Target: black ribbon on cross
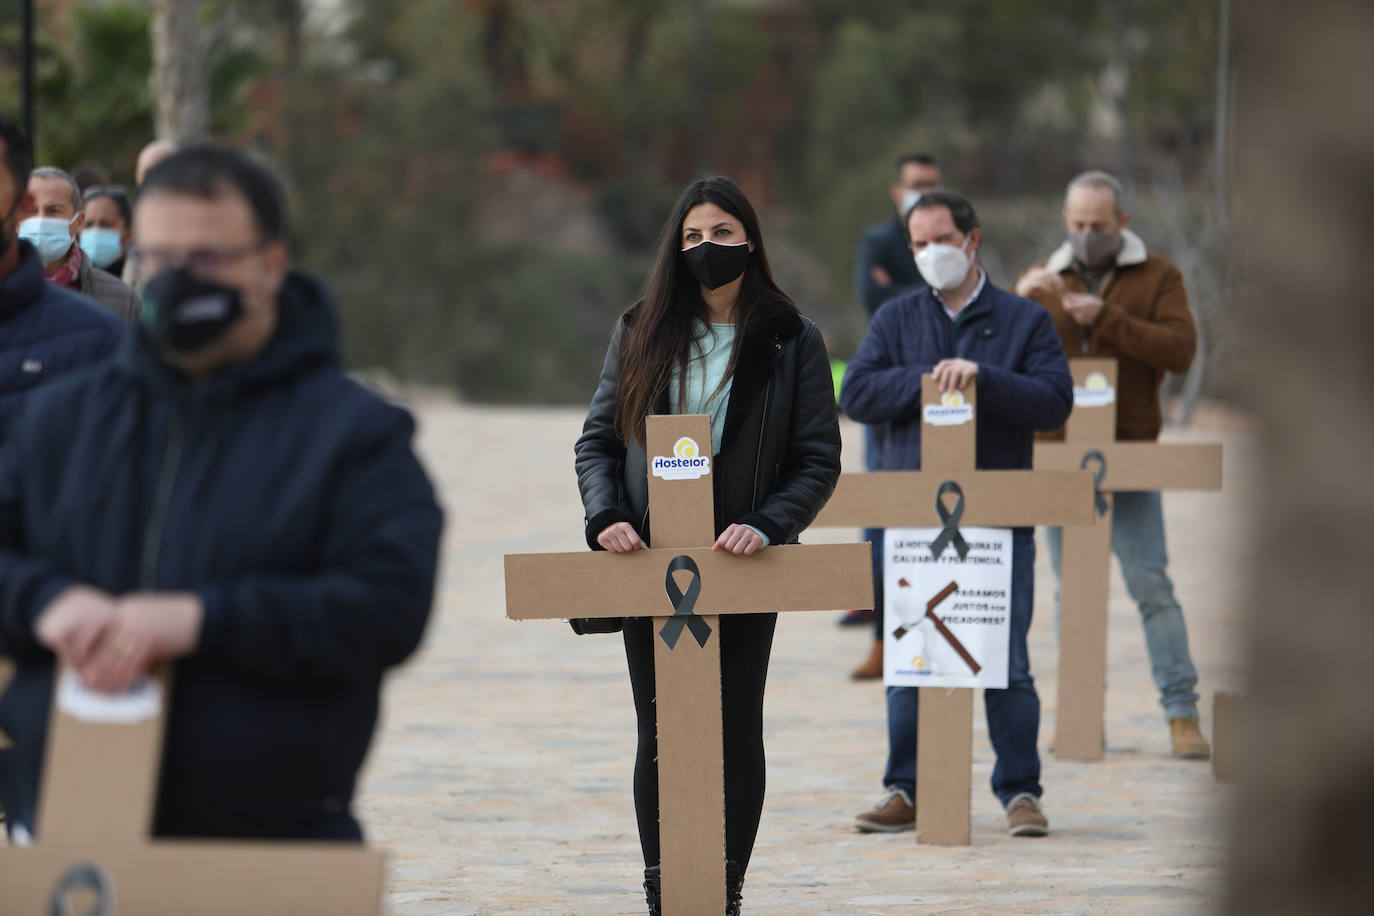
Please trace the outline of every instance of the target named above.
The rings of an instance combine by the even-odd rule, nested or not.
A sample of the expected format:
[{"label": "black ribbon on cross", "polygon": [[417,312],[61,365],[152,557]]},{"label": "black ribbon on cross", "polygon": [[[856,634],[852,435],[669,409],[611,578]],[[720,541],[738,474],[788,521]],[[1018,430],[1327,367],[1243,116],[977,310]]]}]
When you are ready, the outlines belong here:
[{"label": "black ribbon on cross", "polygon": [[[670,650],[674,649],[685,627],[689,629],[700,647],[704,647],[712,631],[706,620],[694,613],[694,608],[701,591],[701,578],[699,568],[690,556],[680,554],[669,562],[665,578],[665,590],[674,610],[673,616],[668,619],[659,634]],[[691,580],[685,593],[679,589],[673,575],[678,570],[685,570],[691,573]]]},{"label": "black ribbon on cross", "polygon": [[1096,461],[1098,465],[1094,478],[1094,496],[1096,512],[1101,516],[1105,516],[1110,508],[1101,488],[1107,469],[1107,463],[1104,455],[1099,450],[1090,450],[1084,456],[1080,465],[1080,469],[1088,469],[1089,462]]},{"label": "black ribbon on cross", "polygon": [[62,875],[53,891],[50,903],[49,916],[76,916],[69,895],[73,891],[81,890],[94,891],[96,898],[91,909],[86,911],[85,916],[111,916],[114,911],[114,892],[113,881],[105,870],[98,865],[90,862],[80,862],[68,868]]},{"label": "black ribbon on cross", "polygon": [[[965,505],[962,490],[955,481],[945,481],[939,487],[936,495],[935,506],[942,528],[939,534],[931,543],[930,548],[933,558],[938,560],[947,546],[952,543],[961,561],[967,558],[969,546],[958,529]],[[955,494],[957,499],[952,510],[946,509],[942,499],[947,492]]]}]

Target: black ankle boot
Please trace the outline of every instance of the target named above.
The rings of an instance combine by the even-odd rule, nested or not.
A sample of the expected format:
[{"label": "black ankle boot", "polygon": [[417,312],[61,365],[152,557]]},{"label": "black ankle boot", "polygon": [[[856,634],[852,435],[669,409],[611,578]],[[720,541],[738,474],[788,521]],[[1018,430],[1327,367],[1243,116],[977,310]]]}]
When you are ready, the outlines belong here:
[{"label": "black ankle boot", "polygon": [[645,868],[643,886],[645,893],[649,916],[661,916],[661,879],[659,866]]},{"label": "black ankle boot", "polygon": [[743,871],[739,863],[733,860],[726,860],[726,905],[725,916],[740,916],[742,904],[742,886],[744,878]]}]

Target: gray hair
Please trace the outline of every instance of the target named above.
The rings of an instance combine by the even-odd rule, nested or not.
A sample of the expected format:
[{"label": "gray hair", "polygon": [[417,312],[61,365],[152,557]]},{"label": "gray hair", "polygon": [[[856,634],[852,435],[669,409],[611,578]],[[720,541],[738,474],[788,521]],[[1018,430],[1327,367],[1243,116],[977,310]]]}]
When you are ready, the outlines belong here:
[{"label": "gray hair", "polygon": [[1116,214],[1119,218],[1123,212],[1124,190],[1120,181],[1110,173],[1100,170],[1089,170],[1079,174],[1070,181],[1066,190],[1066,197],[1075,187],[1084,186],[1099,189],[1106,189],[1112,191]]},{"label": "gray hair", "polygon": [[74,214],[83,212],[84,208],[83,197],[79,186],[75,179],[67,172],[55,166],[44,166],[33,169],[29,178],[57,178],[66,181],[70,187],[74,210]]}]

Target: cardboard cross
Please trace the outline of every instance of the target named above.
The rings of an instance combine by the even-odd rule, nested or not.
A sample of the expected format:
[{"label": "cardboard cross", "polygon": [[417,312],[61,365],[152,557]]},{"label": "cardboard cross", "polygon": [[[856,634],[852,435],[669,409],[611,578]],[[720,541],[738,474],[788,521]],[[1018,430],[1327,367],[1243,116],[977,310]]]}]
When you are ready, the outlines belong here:
[{"label": "cardboard cross", "polygon": [[1096,477],[1098,518],[1092,526],[1064,530],[1062,545],[1058,691],[1054,753],[1057,758],[1085,761],[1102,760],[1104,748],[1104,709],[1106,678],[1108,602],[1112,522],[1112,491],[1183,489],[1219,490],[1222,483],[1221,445],[1115,442],[1117,365],[1114,359],[1074,359],[1069,362],[1075,385],[1075,404],[1063,442],[1037,442],[1034,463],[1036,470],[1090,468]]},{"label": "cardboard cross", "polygon": [[[649,492],[652,549],[617,555],[604,552],[568,554],[508,555],[505,559],[507,616],[516,620],[579,617],[654,617],[659,796],[662,901],[664,914],[721,914],[725,907],[724,802],[718,616],[729,613],[829,610],[871,606],[873,601],[869,544],[771,546],[749,558],[712,550],[715,528],[712,473],[681,479],[680,466],[709,455],[710,419],[703,415],[648,416]],[[665,479],[653,472],[661,457],[668,466]]]},{"label": "cardboard cross", "polygon": [[[973,409],[967,423],[947,425],[921,424],[922,471],[885,471],[842,475],[836,492],[814,524],[818,526],[872,527],[932,526],[939,523],[933,505],[942,484],[953,480],[962,491],[965,504],[961,525],[1013,527],[1041,524],[1084,525],[1092,522],[1092,475],[1079,471],[979,471],[976,467],[976,392],[972,386],[964,392],[964,403]],[[920,692],[917,758],[917,843],[940,845],[968,845],[970,841],[970,803],[972,748],[972,688],[919,688]],[[922,384],[923,415],[929,418],[928,408],[939,408],[942,395],[929,373]]]},{"label": "cardboard cross", "polygon": [[0,847],[0,909],[15,916],[86,913],[102,916],[180,916],[187,913],[221,916],[261,913],[313,916],[322,912],[374,916],[382,910],[384,855],[353,844],[149,839],[166,716],[167,677],[150,680],[146,688],[159,696],[156,711],[134,722],[102,722],[76,716],[57,699],[53,701],[37,835],[33,847]]}]

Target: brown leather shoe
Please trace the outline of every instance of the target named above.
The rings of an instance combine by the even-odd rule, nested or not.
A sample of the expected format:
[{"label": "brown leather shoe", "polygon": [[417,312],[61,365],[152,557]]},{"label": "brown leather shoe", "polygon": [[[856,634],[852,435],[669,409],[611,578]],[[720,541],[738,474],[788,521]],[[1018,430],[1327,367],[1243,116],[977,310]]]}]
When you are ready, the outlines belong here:
[{"label": "brown leather shoe", "polygon": [[1048,834],[1048,821],[1038,800],[1028,793],[1023,793],[1013,798],[1006,808],[1009,835],[1015,837],[1040,837]]},{"label": "brown leather shoe", "polygon": [[896,788],[889,788],[887,797],[873,808],[860,814],[855,818],[854,825],[859,832],[870,833],[875,832],[892,833],[915,830],[916,809],[910,798],[903,790]]},{"label": "brown leather shoe", "polygon": [[1173,756],[1185,759],[1209,759],[1211,755],[1210,746],[1200,731],[1199,720],[1195,718],[1178,718],[1169,720],[1170,733]]},{"label": "brown leather shoe", "polygon": [[863,663],[851,672],[851,678],[855,680],[865,680],[882,678],[884,673],[883,664],[883,640],[875,640],[873,644],[869,655]]}]

